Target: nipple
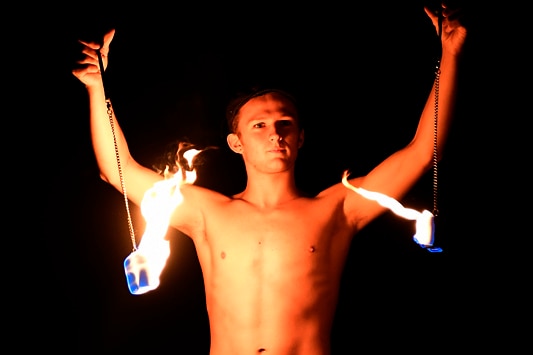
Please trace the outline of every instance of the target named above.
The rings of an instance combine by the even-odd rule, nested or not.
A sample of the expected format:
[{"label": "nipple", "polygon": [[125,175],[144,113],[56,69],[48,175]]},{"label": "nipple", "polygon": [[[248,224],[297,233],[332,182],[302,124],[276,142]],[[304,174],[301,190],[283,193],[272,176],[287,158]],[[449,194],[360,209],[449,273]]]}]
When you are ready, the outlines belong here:
[{"label": "nipple", "polygon": [[311,253],[315,252],[315,247],[314,246],[310,246],[309,248],[309,252],[311,252]]},{"label": "nipple", "polygon": [[267,350],[263,348],[259,348],[261,349],[258,349],[258,353],[261,353],[266,351]]}]

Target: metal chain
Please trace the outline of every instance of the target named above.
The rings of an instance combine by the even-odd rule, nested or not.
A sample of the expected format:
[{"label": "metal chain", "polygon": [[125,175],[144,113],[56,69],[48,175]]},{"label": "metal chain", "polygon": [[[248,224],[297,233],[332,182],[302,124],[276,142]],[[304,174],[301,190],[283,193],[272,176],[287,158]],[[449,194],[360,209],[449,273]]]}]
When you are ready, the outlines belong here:
[{"label": "metal chain", "polygon": [[117,141],[115,133],[112,111],[111,103],[109,99],[106,99],[107,109],[108,114],[112,132],[114,144],[116,158],[121,187],[123,194],[127,215],[128,226],[133,247],[133,251],[137,251],[136,240],[132,220],[130,212],[127,194],[121,166],[120,158]]},{"label": "metal chain", "polygon": [[436,68],[435,88],[434,101],[434,138],[433,161],[433,215],[436,216],[438,215],[437,199],[438,181],[437,177],[438,175],[438,154],[437,137],[438,115],[438,103],[439,91],[440,67],[440,61],[438,61]]},{"label": "metal chain", "polygon": [[[440,68],[440,60],[438,60],[436,65],[435,78],[434,103],[434,132],[433,167],[433,215],[436,216],[439,214],[437,203],[438,191],[438,140],[437,142],[438,136],[438,113],[439,84],[441,71]],[[442,9],[437,10],[438,22],[438,32],[439,42],[442,46],[442,36],[443,14]]]}]

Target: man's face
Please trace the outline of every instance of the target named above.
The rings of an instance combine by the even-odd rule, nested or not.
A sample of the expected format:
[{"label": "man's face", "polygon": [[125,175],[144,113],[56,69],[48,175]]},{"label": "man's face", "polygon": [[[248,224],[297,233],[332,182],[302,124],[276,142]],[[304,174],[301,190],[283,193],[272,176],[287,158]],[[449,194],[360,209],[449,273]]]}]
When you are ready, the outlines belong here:
[{"label": "man's face", "polygon": [[239,112],[237,133],[228,135],[228,143],[235,152],[242,154],[245,164],[251,168],[265,172],[277,172],[292,169],[299,149],[303,143],[303,131],[299,129],[296,109],[291,101],[276,93],[268,93],[262,96],[255,97],[242,106]]}]

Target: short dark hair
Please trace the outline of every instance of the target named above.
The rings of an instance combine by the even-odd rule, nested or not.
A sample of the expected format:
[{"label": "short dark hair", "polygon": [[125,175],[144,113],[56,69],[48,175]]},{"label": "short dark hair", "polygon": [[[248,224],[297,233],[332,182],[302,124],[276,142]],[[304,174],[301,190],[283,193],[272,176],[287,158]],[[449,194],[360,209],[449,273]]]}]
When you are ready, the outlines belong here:
[{"label": "short dark hair", "polygon": [[[236,118],[241,108],[251,99],[265,95],[269,93],[277,93],[292,102],[298,111],[298,106],[295,97],[284,89],[269,87],[254,86],[246,90],[237,91],[237,93],[229,102],[226,109],[226,113],[227,127],[230,133],[235,133],[237,129],[237,122]],[[300,117],[298,117],[299,124],[301,128]]]}]

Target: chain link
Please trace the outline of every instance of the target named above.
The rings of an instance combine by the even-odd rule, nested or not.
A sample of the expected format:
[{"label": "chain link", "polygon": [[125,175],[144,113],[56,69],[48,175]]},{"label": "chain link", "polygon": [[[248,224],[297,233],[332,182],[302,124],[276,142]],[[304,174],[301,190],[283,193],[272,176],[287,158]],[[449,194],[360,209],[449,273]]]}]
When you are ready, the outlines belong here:
[{"label": "chain link", "polygon": [[107,111],[111,127],[113,138],[116,158],[121,187],[123,194],[127,215],[128,226],[133,247],[133,251],[137,250],[136,240],[128,201],[127,193],[123,176],[122,171],[119,152],[118,147],[114,126],[112,106],[110,100],[106,98]]},{"label": "chain link", "polygon": [[439,108],[438,106],[439,90],[440,68],[440,60],[436,67],[435,80],[434,103],[434,133],[433,166],[433,215],[436,216],[439,214],[437,203],[438,191],[438,147],[437,143],[438,113]]}]

